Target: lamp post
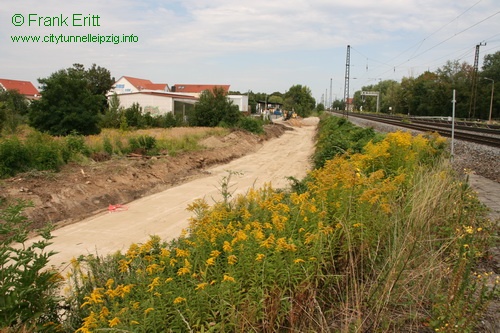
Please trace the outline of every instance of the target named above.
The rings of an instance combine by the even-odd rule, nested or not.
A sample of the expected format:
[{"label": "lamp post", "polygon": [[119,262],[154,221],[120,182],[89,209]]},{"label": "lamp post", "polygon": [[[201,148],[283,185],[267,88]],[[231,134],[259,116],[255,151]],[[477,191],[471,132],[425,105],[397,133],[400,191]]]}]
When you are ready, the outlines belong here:
[{"label": "lamp post", "polygon": [[492,87],[491,94],[490,105],[489,118],[488,122],[491,123],[492,119],[493,100],[494,94],[494,80],[490,78],[484,77],[484,79],[492,81]]}]

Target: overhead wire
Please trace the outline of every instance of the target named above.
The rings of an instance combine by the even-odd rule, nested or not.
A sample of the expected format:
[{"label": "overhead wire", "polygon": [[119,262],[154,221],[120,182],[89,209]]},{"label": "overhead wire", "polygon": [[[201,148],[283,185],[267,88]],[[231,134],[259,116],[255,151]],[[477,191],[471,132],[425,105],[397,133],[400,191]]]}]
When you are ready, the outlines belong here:
[{"label": "overhead wire", "polygon": [[[410,58],[406,60],[395,66],[393,67],[395,68],[400,66],[418,57],[439,46],[453,38],[463,33],[493,17],[499,14],[500,14],[500,11],[498,11],[475,23],[447,38],[443,40],[422,52],[417,55]],[[379,75],[382,76],[388,72],[389,71],[386,71],[382,73]]]},{"label": "overhead wire", "polygon": [[401,52],[396,56],[387,61],[387,63],[386,63],[379,61],[378,62],[392,68],[395,73],[395,67],[402,65],[400,64],[396,66],[387,64],[389,63],[396,59],[400,57],[404,54],[418,45],[418,47],[413,53],[410,57],[411,60],[415,53],[427,39],[431,37],[458,19],[469,11],[480,3],[483,0],[479,0],[471,6],[457,16],[453,19],[445,24],[423,39]]}]

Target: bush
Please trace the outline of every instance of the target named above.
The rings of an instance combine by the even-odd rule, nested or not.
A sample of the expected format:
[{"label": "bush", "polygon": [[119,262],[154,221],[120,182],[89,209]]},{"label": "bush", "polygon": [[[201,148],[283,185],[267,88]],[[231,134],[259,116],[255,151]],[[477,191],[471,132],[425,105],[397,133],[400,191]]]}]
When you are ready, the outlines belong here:
[{"label": "bush", "polygon": [[370,140],[379,141],[382,136],[377,136],[372,128],[361,128],[355,126],[344,118],[329,116],[325,116],[321,118],[318,128],[318,131],[316,147],[316,151],[313,157],[315,168],[319,168],[323,166],[327,160],[331,159],[336,156],[347,152],[354,153],[359,153]]},{"label": "bush", "polygon": [[64,161],[67,162],[72,159],[75,159],[76,155],[80,155],[88,156],[90,155],[90,151],[89,147],[85,143],[85,137],[76,133],[77,132],[72,132],[71,134],[65,137],[64,142],[65,146],[62,152]]},{"label": "bush", "polygon": [[4,178],[12,176],[21,171],[25,171],[29,163],[29,154],[27,150],[21,141],[17,137],[13,137],[0,141],[0,178]]},{"label": "bush", "polygon": [[109,137],[105,136],[103,139],[103,148],[105,152],[111,156],[113,153],[113,146]]},{"label": "bush", "polygon": [[31,206],[26,202],[20,201],[0,211],[0,328],[10,328],[16,331],[21,330],[37,332],[56,332],[60,324],[59,313],[60,309],[58,291],[63,279],[56,270],[47,269],[49,258],[55,254],[53,251],[47,252],[46,247],[52,243],[48,241],[52,238],[49,227],[40,231],[41,240],[30,245],[26,245],[30,223],[22,213],[25,208]]},{"label": "bush", "polygon": [[152,154],[156,153],[156,140],[154,137],[147,135],[141,135],[141,136],[129,138],[129,143],[131,152],[143,153]]},{"label": "bush", "polygon": [[26,148],[29,154],[29,169],[42,170],[49,170],[58,171],[61,166],[65,163],[63,159],[62,148],[61,146],[54,138],[47,134],[43,134],[39,132],[35,132],[30,134],[25,142]]},{"label": "bush", "polygon": [[263,124],[262,120],[251,117],[242,117],[239,121],[237,125],[237,127],[241,128],[250,132],[258,134],[264,133]]}]

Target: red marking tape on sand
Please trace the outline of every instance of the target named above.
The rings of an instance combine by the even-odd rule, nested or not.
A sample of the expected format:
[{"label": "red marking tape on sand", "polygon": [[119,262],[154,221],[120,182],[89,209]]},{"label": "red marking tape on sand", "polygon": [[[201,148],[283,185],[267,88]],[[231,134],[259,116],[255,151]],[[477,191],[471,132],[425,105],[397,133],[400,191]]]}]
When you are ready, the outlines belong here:
[{"label": "red marking tape on sand", "polygon": [[108,211],[111,212],[116,212],[128,210],[129,209],[125,206],[120,204],[112,205],[110,204],[108,208]]}]

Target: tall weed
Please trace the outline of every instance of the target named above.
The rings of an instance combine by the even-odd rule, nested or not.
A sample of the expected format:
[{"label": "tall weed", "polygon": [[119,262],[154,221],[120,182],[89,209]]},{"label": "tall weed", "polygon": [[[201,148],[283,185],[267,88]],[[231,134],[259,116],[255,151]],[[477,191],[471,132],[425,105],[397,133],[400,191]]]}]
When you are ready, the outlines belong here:
[{"label": "tall weed", "polygon": [[61,331],[60,304],[61,299],[58,295],[58,290],[63,280],[57,271],[47,267],[49,259],[55,253],[46,249],[51,243],[50,227],[40,230],[42,240],[27,246],[29,227],[30,223],[23,214],[23,210],[31,205],[21,201],[0,210],[0,329],[7,329],[13,332],[25,330],[27,332],[56,332]]}]

